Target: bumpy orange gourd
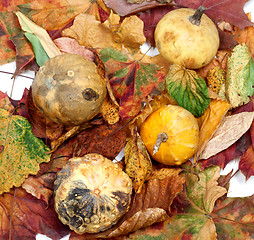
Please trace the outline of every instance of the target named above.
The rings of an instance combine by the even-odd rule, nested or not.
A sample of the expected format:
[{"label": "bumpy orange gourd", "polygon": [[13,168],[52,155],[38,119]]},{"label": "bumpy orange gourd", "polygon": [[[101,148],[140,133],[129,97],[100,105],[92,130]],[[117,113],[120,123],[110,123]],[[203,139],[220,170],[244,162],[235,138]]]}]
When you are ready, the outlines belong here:
[{"label": "bumpy orange gourd", "polygon": [[[199,138],[199,127],[196,119],[190,112],[183,108],[179,106],[173,105],[167,105],[158,109],[151,113],[141,126],[140,133],[142,139],[148,151],[153,159],[164,164],[169,165],[179,165],[185,162],[193,156],[197,150]],[[153,149],[158,137],[161,133],[166,134],[167,138],[161,144],[158,151],[153,155]]]}]

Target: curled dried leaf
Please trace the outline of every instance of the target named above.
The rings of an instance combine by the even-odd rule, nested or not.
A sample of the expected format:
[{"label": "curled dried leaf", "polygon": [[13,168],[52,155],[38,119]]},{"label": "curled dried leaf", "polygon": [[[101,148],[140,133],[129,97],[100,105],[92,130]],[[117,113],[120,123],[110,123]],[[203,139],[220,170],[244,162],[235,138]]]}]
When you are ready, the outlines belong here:
[{"label": "curled dried leaf", "polygon": [[140,192],[142,187],[142,186],[147,179],[152,170],[152,163],[150,157],[142,140],[139,134],[135,134],[134,133],[133,138],[129,138],[127,139],[127,143],[124,149],[125,157],[125,162],[126,166],[125,170],[131,179],[133,179],[133,187],[136,192]]}]

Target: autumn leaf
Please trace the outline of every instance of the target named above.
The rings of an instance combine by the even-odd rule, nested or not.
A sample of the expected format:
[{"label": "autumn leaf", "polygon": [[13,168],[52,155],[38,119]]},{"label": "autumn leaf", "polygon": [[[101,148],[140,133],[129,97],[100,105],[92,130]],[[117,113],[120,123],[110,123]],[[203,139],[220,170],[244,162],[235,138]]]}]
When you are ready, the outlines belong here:
[{"label": "autumn leaf", "polygon": [[228,60],[228,66],[226,82],[225,87],[226,95],[230,103],[234,108],[240,106],[249,102],[251,97],[254,95],[254,60],[249,52],[248,47],[244,44],[235,46],[231,56]]},{"label": "autumn leaf", "polygon": [[219,127],[216,130],[213,135],[212,139],[209,141],[199,157],[199,159],[206,159],[216,154],[229,147],[239,139],[244,133],[248,131],[251,125],[254,118],[254,112],[243,112],[241,113],[225,117],[221,122]]},{"label": "autumn leaf", "polygon": [[64,129],[63,125],[54,122],[44,116],[33,103],[32,95],[32,91],[27,89],[25,89],[22,97],[18,102],[15,109],[14,114],[17,115],[24,117],[28,120],[31,125],[31,128],[34,135],[38,138],[46,139],[50,140],[54,140],[60,137],[63,133]]},{"label": "autumn leaf", "polygon": [[12,111],[14,108],[11,103],[10,99],[7,94],[8,93],[4,93],[0,91],[0,108],[2,108],[8,111]]},{"label": "autumn leaf", "polygon": [[[140,230],[123,239],[134,239],[138,240],[151,238],[156,239],[186,239],[184,238],[193,239],[216,239],[216,228],[213,219],[213,210],[217,200],[226,193],[226,189],[222,187],[218,186],[218,182],[220,167],[211,167],[202,171],[195,169],[196,174],[190,173],[186,173],[186,191],[177,196],[172,206],[172,207],[178,209],[169,220],[167,220],[160,224],[144,229]],[[182,203],[179,205],[176,203]]]},{"label": "autumn leaf", "polygon": [[186,69],[179,65],[172,65],[166,78],[166,88],[171,97],[175,99],[178,105],[186,109],[199,118],[203,114],[205,110],[209,105],[211,100],[208,94],[208,90],[205,82],[195,71]]},{"label": "autumn leaf", "polygon": [[15,76],[19,75],[22,72],[29,67],[31,67],[32,64],[35,63],[34,59],[34,53],[31,45],[28,41],[23,32],[21,32],[16,35],[12,37],[10,37],[10,39],[15,46],[16,56],[16,69],[14,75]]},{"label": "autumn leaf", "polygon": [[1,56],[0,61],[0,65],[10,62],[14,61],[16,56],[15,48],[13,44],[9,38],[13,37],[19,33],[20,31],[17,20],[13,12],[0,12],[0,54]]},{"label": "autumn leaf", "polygon": [[126,134],[120,122],[112,125],[105,124],[107,123],[97,125],[99,126],[94,125],[94,127],[86,130],[77,135],[73,151],[73,156],[77,157],[82,156],[89,153],[99,153],[105,157],[113,160],[121,151],[125,144]]},{"label": "autumn leaf", "polygon": [[165,221],[168,217],[166,211],[160,208],[148,208],[144,210],[141,210],[136,213],[130,218],[125,221],[117,228],[108,235],[109,238],[125,235],[138,230],[145,227],[149,226],[155,223]]},{"label": "autumn leaf", "polygon": [[3,146],[0,155],[1,164],[0,171],[0,183],[1,181],[0,193],[7,192],[14,186],[20,186],[29,174],[35,174],[38,172],[40,163],[50,161],[50,155],[45,153],[49,151],[49,150],[40,139],[37,139],[32,133],[30,124],[25,118],[18,116],[10,115],[9,112],[3,109],[0,109],[0,118],[1,122],[0,131],[0,145]]},{"label": "autumn leaf", "polygon": [[212,135],[225,115],[229,109],[230,105],[225,101],[222,100],[212,99],[209,106],[205,111],[204,113],[198,120],[200,128],[199,140],[197,153],[194,155],[199,156],[212,136]]},{"label": "autumn leaf", "polygon": [[92,61],[96,60],[95,59],[94,53],[88,49],[84,46],[80,45],[77,40],[71,38],[65,37],[62,37],[55,39],[54,42],[58,49],[63,53],[72,53],[81,55],[88,59]]},{"label": "autumn leaf", "polygon": [[106,69],[113,92],[120,105],[119,112],[122,119],[130,118],[138,114],[142,107],[141,103],[145,101],[146,97],[151,94],[157,94],[161,92],[164,88],[164,73],[160,71],[160,69],[158,65],[151,63],[142,63],[141,61],[129,60],[127,55],[120,52],[112,48],[101,49],[100,56],[105,65]]},{"label": "autumn leaf", "polygon": [[53,200],[48,204],[41,200],[39,200],[34,197],[21,188],[18,188],[7,193],[0,195],[0,239],[5,239],[34,240],[39,232],[53,239],[59,239],[68,234],[70,230],[59,221],[53,205]]},{"label": "autumn leaf", "polygon": [[[118,229],[118,235],[126,234],[128,237],[121,236],[120,239],[128,239],[129,234],[133,229],[132,224],[129,219],[134,219],[137,217],[143,217],[138,220],[141,224],[140,228],[146,220],[147,216],[139,213],[146,212],[151,213],[150,209],[155,209],[160,208],[159,213],[163,213],[164,217],[164,210],[167,214],[169,213],[171,204],[178,194],[182,192],[185,181],[185,176],[181,174],[182,169],[178,168],[161,168],[152,172],[149,178],[143,185],[140,193],[134,193],[128,212],[120,219],[116,225],[106,231],[95,234],[85,234],[77,236],[75,233],[71,232],[70,240],[82,240],[96,238],[107,238],[114,230]],[[135,229],[137,230],[138,222],[134,222]],[[121,225],[126,226],[127,223],[129,223],[127,228],[120,228]]]},{"label": "autumn leaf", "polygon": [[62,33],[64,37],[68,37],[76,39],[80,44],[90,48],[102,48],[113,47],[120,50],[123,46],[131,48],[137,48],[145,42],[146,40],[143,34],[143,24],[142,20],[135,16],[131,16],[126,18],[120,24],[120,17],[112,12],[108,19],[103,23],[95,19],[94,15],[86,14],[80,14],[75,18],[74,23],[70,28],[64,30]]},{"label": "autumn leaf", "polygon": [[30,176],[25,180],[21,186],[24,189],[33,196],[37,198],[38,199],[45,201],[48,205],[53,193],[53,185],[56,177],[55,173],[51,173],[53,172],[49,173],[46,173],[38,177],[34,176]]},{"label": "autumn leaf", "polygon": [[144,1],[143,3],[139,4],[128,4],[126,0],[120,0],[116,1],[112,0],[104,0],[105,3],[107,7],[114,10],[118,15],[123,16],[124,16],[146,10],[161,5],[159,2],[155,1],[150,1],[148,2]]},{"label": "autumn leaf", "polygon": [[252,145],[251,144],[241,158],[239,164],[239,168],[243,174],[246,178],[247,181],[251,176],[254,176],[254,149]]},{"label": "autumn leaf", "polygon": [[37,24],[43,28],[47,30],[54,30],[62,28],[75,18],[79,14],[89,9],[92,4],[90,0],[69,0],[65,1],[61,0],[57,0],[53,1],[49,0],[40,0],[38,1],[33,1],[29,3],[23,4],[18,6],[21,12],[23,12],[26,16],[32,20]]},{"label": "autumn leaf", "polygon": [[57,48],[45,29],[37,25],[23,14],[19,11],[15,13],[17,16],[22,29],[25,33],[24,33],[27,38],[31,43],[35,54],[36,60],[39,66],[42,66],[48,59],[56,56],[61,54],[60,50]]},{"label": "autumn leaf", "polygon": [[125,161],[125,171],[133,181],[133,187],[136,192],[140,192],[142,187],[142,186],[147,179],[152,170],[152,163],[148,152],[139,134],[138,133],[134,133],[132,137],[127,139],[127,142],[124,149]]}]

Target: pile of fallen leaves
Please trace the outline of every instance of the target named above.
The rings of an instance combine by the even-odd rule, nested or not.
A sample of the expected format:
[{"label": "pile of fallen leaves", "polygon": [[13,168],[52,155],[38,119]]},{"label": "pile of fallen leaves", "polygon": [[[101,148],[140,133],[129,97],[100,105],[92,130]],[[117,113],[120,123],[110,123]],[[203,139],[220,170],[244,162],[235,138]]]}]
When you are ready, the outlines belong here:
[{"label": "pile of fallen leaves", "polygon": [[[127,239],[254,239],[254,196],[243,198],[228,198],[226,195],[231,174],[220,177],[220,169],[236,158],[240,158],[239,169],[247,179],[254,175],[254,103],[253,99],[254,83],[254,27],[242,10],[246,0],[169,1],[83,0],[64,1],[60,0],[6,0],[0,7],[0,65],[15,60],[17,65],[14,77],[29,69],[36,71],[48,59],[58,54],[71,52],[85,56],[103,65],[102,69],[109,83],[110,95],[102,113],[98,115],[84,126],[68,127],[54,123],[42,115],[33,104],[30,89],[25,89],[21,101],[15,101],[0,91],[0,239],[34,239],[38,232],[56,240],[70,233],[70,240],[76,240],[98,238]],[[142,54],[139,46],[147,42],[154,46],[153,34],[157,23],[167,12],[180,7],[189,7],[197,9],[201,4],[207,8],[206,13],[217,25],[220,33],[220,48],[215,58],[204,68],[196,70],[197,74],[206,81],[208,89],[208,105],[201,116],[197,116],[200,128],[200,138],[198,151],[192,160],[178,167],[171,167],[157,163],[148,155],[138,132],[141,124],[151,112],[165,104],[176,104],[175,100],[168,94],[166,80],[170,73],[170,65],[159,55],[152,57]],[[130,209],[117,224],[107,231],[96,234],[77,235],[59,221],[54,209],[53,184],[57,173],[71,157],[84,155],[88,153],[99,153],[113,161],[124,147],[124,158],[117,163],[125,170],[133,181],[133,191]],[[213,82],[220,82],[220,86],[214,86]],[[188,90],[186,86],[182,86],[182,90]]]}]

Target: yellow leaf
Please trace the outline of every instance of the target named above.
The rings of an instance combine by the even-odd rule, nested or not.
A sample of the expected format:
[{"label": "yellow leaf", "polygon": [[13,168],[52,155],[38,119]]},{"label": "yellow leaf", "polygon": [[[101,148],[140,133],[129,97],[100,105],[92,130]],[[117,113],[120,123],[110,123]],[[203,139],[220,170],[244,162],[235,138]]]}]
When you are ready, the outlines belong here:
[{"label": "yellow leaf", "polygon": [[133,138],[129,138],[127,139],[127,143],[124,150],[125,158],[126,169],[125,170],[126,172],[133,181],[133,187],[136,192],[140,192],[141,189],[143,184],[150,174],[152,170],[152,165],[150,157],[143,142],[141,138],[138,134],[133,134]]},{"label": "yellow leaf", "polygon": [[216,99],[212,99],[209,106],[205,111],[204,113],[198,120],[200,128],[200,136],[198,150],[195,156],[198,157],[203,150],[221,121],[221,120],[225,115],[229,109],[230,107],[229,103],[226,101]]}]

